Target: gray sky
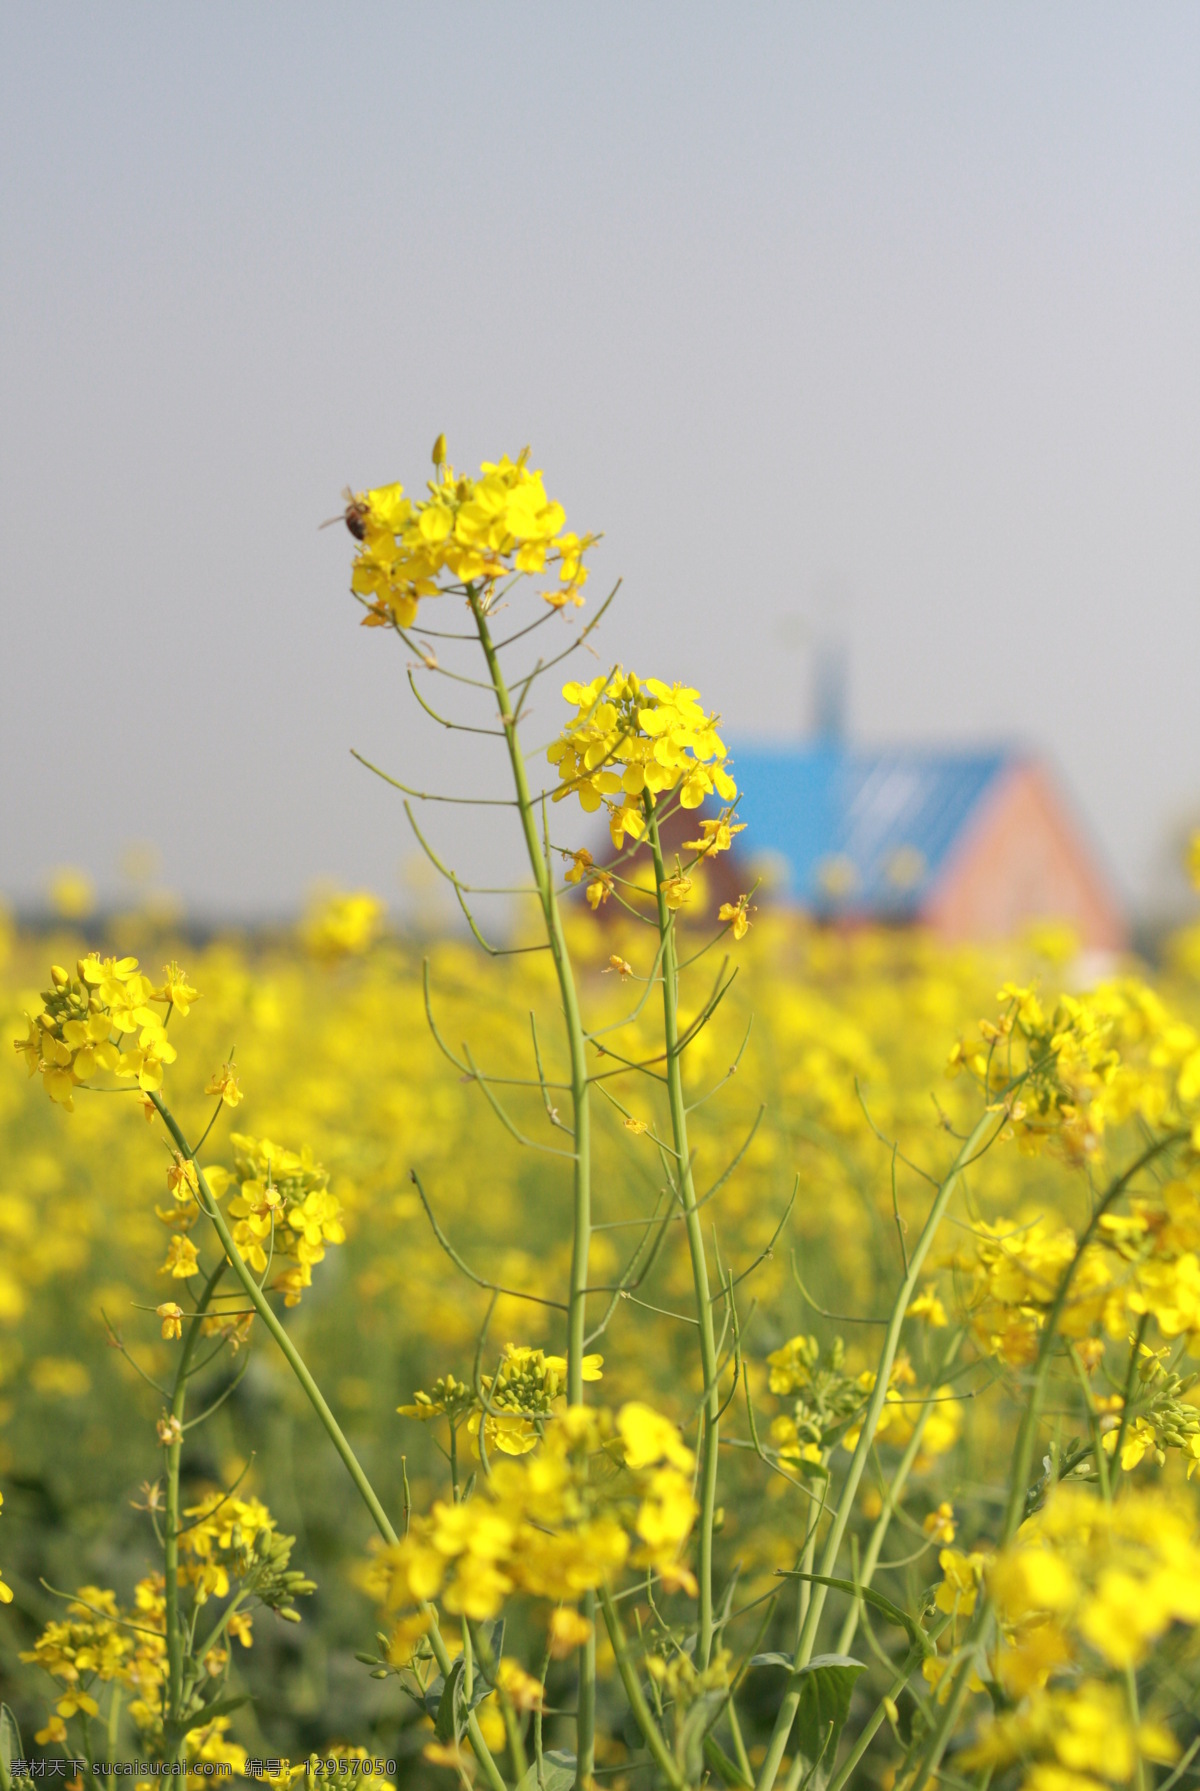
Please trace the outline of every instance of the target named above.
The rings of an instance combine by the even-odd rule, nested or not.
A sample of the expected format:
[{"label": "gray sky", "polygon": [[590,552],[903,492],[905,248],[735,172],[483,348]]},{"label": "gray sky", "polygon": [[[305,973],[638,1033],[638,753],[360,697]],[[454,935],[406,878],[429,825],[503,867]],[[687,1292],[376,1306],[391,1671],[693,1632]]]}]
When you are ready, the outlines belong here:
[{"label": "gray sky", "polygon": [[[851,645],[853,729],[867,741],[1022,739],[1052,754],[1127,889],[1145,891],[1169,824],[1200,800],[1200,9],[1193,5],[963,4],[240,4],[7,6],[0,24],[4,638],[0,662],[0,892],[29,901],[54,863],[81,863],[112,893],[124,842],[151,839],[193,911],[290,908],[319,875],[395,893],[408,846],[398,800],[349,760],[351,744],[416,782],[464,788],[466,757],[414,712],[394,643],[354,626],[344,531],[315,532],[345,483],[421,482],[439,428],[462,465],[531,443],[572,525],[606,530],[591,590],[619,571],[627,582],[601,642],[605,657],[697,683],[733,733],[796,734],[806,711],[801,624],[841,627]],[[451,858],[488,857],[494,836],[467,838],[443,810]],[[535,732],[550,733],[559,705],[546,692]]]}]

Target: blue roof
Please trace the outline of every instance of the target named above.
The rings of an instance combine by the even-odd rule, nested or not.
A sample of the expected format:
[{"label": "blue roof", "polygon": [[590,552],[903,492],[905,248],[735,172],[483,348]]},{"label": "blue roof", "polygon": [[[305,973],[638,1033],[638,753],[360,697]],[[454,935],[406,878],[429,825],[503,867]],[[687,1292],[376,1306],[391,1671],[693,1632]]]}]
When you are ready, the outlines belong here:
[{"label": "blue roof", "polygon": [[770,856],[781,868],[780,894],[816,911],[855,910],[902,918],[916,914],[993,783],[1016,757],[1003,750],[965,752],[913,749],[870,751],[821,742],[803,748],[729,743],[739,792],[738,818],[748,824],[738,843],[748,859]]}]

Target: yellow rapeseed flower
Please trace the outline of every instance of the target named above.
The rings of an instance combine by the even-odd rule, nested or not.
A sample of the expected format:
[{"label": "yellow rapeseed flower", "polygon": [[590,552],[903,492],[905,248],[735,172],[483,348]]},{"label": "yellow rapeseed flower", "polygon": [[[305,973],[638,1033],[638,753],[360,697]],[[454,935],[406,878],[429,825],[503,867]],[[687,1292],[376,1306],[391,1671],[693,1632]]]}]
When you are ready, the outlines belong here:
[{"label": "yellow rapeseed flower", "polygon": [[175,1302],[163,1302],[156,1307],[156,1314],[162,1320],[161,1335],[164,1340],[179,1339],[182,1334],[182,1325],[183,1309]]},{"label": "yellow rapeseed flower", "polygon": [[651,679],[643,681],[620,670],[587,683],[572,682],[563,687],[563,696],[578,712],[546,753],[561,779],[554,801],[575,793],[587,814],[606,807],[613,842],[619,849],[625,838],[640,839],[645,827],[643,802],[676,790],[683,809],[697,808],[714,792],[727,804],[737,800],[737,787],[726,768],[727,751],[716,729],[717,717],[702,710],[696,690]]}]

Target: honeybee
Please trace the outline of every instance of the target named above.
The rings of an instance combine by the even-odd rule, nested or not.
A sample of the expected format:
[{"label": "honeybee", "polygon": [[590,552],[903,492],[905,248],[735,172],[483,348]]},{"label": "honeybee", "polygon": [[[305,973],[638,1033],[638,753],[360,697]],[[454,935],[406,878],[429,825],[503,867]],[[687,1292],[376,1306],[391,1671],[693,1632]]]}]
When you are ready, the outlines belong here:
[{"label": "honeybee", "polygon": [[364,495],[355,493],[347,486],[342,493],[345,503],[344,511],[324,522],[318,527],[323,528],[343,522],[353,537],[360,542],[364,539],[366,523],[370,513],[370,507]]}]

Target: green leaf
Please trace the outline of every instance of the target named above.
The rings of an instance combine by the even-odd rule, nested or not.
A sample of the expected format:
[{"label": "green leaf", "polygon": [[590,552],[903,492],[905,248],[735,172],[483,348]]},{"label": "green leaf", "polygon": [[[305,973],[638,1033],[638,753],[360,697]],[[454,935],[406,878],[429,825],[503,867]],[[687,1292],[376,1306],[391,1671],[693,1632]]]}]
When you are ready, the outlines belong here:
[{"label": "green leaf", "polygon": [[416,1702],[421,1704],[430,1718],[436,1720],[438,1707],[445,1682],[444,1677],[439,1673],[432,1677],[420,1695],[410,1693]]},{"label": "green leaf", "polygon": [[465,1662],[461,1654],[454,1662],[446,1681],[438,1705],[435,1725],[436,1739],[443,1744],[457,1742],[459,1735],[459,1695]]},{"label": "green leaf", "polygon": [[497,1663],[502,1659],[506,1619],[500,1618],[481,1620],[472,1626],[472,1631],[483,1643]]},{"label": "green leaf", "polygon": [[576,1771],[575,1755],[555,1750],[543,1754],[543,1777],[540,1782],[537,1776],[537,1761],[531,1762],[516,1786],[515,1791],[569,1791],[574,1782]]},{"label": "green leaf", "polygon": [[11,1791],[12,1781],[11,1767],[13,1759],[23,1759],[23,1749],[18,1723],[12,1711],[5,1703],[0,1708],[0,1791]]},{"label": "green leaf", "polygon": [[832,1763],[842,1728],[846,1720],[854,1687],[859,1674],[865,1670],[865,1663],[844,1655],[822,1655],[814,1657],[798,1674],[800,1699],[795,1724],[795,1734],[800,1751],[814,1764],[824,1759]]},{"label": "green leaf", "polygon": [[924,1657],[935,1651],[929,1638],[916,1620],[900,1607],[873,1589],[856,1584],[850,1580],[792,1570],[787,1570],[782,1577],[794,1577],[846,1592],[861,1599],[908,1633],[915,1646],[919,1648]]},{"label": "green leaf", "polygon": [[790,1671],[793,1666],[793,1655],[777,1652],[765,1652],[753,1656],[750,1665],[757,1666],[773,1665],[785,1667]]},{"label": "green leaf", "polygon": [[744,1776],[740,1767],[722,1749],[712,1734],[705,1738],[703,1749],[704,1757],[710,1767],[730,1791],[753,1791],[753,1781]]},{"label": "green leaf", "polygon": [[727,1702],[722,1692],[714,1691],[704,1695],[691,1704],[679,1725],[676,1744],[676,1752],[688,1785],[698,1784],[703,1774],[703,1745],[707,1732]]},{"label": "green leaf", "polygon": [[[497,1620],[484,1620],[473,1626],[473,1631],[489,1650],[493,1661],[497,1669],[503,1656],[503,1648],[506,1620],[502,1618]],[[494,1682],[485,1675],[482,1661],[477,1650],[476,1667],[471,1698],[466,1701],[468,1709],[472,1710],[495,1690]]]}]

